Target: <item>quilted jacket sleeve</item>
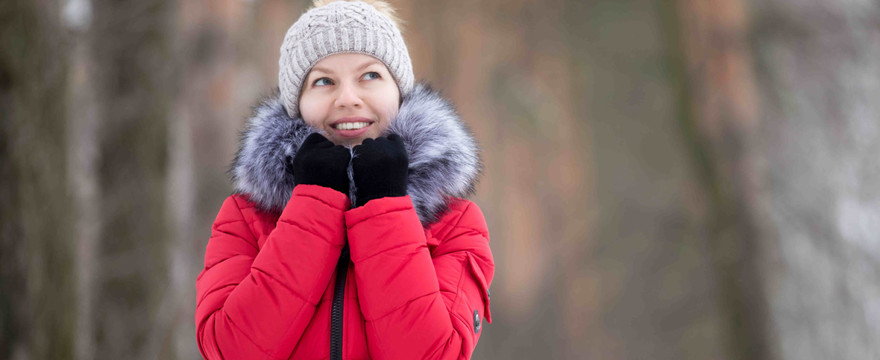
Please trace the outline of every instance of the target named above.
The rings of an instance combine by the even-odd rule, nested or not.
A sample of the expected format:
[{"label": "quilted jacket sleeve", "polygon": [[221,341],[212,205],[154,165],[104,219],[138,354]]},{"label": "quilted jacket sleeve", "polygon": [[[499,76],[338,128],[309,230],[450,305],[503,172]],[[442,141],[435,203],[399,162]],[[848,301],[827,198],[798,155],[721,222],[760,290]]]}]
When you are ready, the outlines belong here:
[{"label": "quilted jacket sleeve", "polygon": [[339,192],[313,185],[299,185],[294,190],[292,196],[262,247],[258,251],[258,243],[247,223],[254,220],[243,215],[242,209],[247,203],[239,196],[232,196],[225,201],[214,223],[205,256],[205,267],[197,279],[196,325],[198,346],[205,359],[285,359],[289,357],[313,314],[325,289],[328,285],[345,240],[344,211],[348,209],[349,199]]},{"label": "quilted jacket sleeve", "polygon": [[366,330],[370,354],[373,359],[469,359],[479,338],[483,318],[491,322],[488,288],[494,274],[494,261],[489,247],[488,232],[483,215],[475,204],[464,200],[459,200],[441,220],[449,223],[433,253],[429,252],[424,231],[409,196],[373,200],[362,207],[350,210],[346,214],[347,231],[361,308],[367,323]]}]

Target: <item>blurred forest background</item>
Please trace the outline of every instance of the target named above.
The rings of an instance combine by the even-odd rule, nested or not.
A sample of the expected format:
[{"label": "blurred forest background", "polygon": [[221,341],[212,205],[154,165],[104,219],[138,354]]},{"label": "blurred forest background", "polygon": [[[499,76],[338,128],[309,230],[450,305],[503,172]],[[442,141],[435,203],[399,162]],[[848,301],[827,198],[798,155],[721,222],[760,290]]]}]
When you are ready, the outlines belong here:
[{"label": "blurred forest background", "polygon": [[[494,323],[486,326],[474,359],[880,359],[880,34],[880,3],[872,0],[543,0],[392,0],[407,23],[403,28],[417,75],[451,97],[481,143],[486,169],[475,199],[487,215],[497,267],[492,300]],[[278,50],[286,30],[310,4],[307,0],[118,1],[98,0],[3,0],[0,7],[0,359],[197,359],[194,323],[195,285],[213,219],[232,187],[225,173],[238,145],[238,134],[253,105],[277,85]]]}]

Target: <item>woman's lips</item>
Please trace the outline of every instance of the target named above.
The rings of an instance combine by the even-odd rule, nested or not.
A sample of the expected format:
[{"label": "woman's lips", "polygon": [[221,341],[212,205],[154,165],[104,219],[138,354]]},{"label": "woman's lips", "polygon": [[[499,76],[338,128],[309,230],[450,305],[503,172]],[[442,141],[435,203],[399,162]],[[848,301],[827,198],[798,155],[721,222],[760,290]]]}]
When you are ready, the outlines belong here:
[{"label": "woman's lips", "polygon": [[[345,118],[335,121],[331,126],[333,132],[341,137],[348,138],[355,138],[362,135],[370,129],[374,122],[364,118]],[[366,126],[363,126],[365,122]]]}]

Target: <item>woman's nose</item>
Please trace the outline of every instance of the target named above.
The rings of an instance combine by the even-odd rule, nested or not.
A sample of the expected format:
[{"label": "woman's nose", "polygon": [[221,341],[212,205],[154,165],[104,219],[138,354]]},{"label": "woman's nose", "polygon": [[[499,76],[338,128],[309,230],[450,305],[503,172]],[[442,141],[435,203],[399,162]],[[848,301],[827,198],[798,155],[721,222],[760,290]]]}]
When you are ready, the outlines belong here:
[{"label": "woman's nose", "polygon": [[339,89],[335,103],[336,107],[359,107],[363,105],[363,102],[357,89],[355,85],[351,84],[346,84],[344,83],[339,86]]}]

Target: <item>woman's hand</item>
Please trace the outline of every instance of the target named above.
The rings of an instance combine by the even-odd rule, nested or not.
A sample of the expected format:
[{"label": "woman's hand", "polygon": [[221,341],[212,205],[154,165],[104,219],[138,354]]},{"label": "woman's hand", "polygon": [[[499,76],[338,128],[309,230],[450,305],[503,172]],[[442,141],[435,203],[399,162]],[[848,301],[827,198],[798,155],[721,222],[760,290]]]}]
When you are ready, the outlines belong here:
[{"label": "woman's hand", "polygon": [[387,137],[381,137],[374,139],[365,139],[362,144],[354,147],[354,157],[352,161],[354,183],[357,191],[356,202],[357,207],[362,206],[371,200],[386,197],[406,196],[408,169],[408,156],[402,140],[397,134],[392,134]]},{"label": "woman's hand", "polygon": [[351,152],[348,148],[334,144],[320,134],[314,133],[307,137],[298,150],[293,160],[291,166],[296,184],[307,184],[328,187],[347,195],[349,191],[349,181],[347,170],[351,157]]}]

